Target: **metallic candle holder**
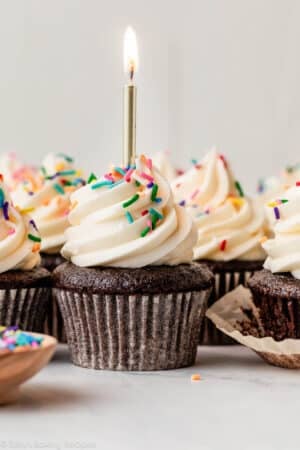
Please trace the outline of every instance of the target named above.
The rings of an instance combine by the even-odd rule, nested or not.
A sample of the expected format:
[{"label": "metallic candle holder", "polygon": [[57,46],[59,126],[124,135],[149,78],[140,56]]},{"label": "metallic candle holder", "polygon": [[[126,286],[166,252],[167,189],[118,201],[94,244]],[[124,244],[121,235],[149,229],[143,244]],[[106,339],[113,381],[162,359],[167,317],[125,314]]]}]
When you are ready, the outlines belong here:
[{"label": "metallic candle holder", "polygon": [[123,140],[124,138],[123,147],[123,163],[124,167],[134,164],[136,156],[136,108],[137,90],[136,86],[132,84],[129,84],[124,87],[124,94],[123,117]]}]

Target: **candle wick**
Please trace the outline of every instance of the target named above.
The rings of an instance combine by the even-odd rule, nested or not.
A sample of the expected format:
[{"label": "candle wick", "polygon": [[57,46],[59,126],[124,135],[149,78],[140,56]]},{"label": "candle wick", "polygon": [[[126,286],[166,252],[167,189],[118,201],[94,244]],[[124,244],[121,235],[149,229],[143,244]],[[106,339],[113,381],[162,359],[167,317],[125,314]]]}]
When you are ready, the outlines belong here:
[{"label": "candle wick", "polygon": [[131,60],[129,64],[129,73],[130,81],[134,81],[133,80],[135,69],[135,64],[133,60]]}]

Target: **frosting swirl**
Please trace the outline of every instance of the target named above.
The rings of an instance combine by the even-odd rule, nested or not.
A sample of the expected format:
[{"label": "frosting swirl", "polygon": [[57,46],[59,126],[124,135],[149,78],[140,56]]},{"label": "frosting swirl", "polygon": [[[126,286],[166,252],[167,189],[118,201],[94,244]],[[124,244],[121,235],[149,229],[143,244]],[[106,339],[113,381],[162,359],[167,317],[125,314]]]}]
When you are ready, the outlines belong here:
[{"label": "frosting swirl", "polygon": [[198,230],[198,240],[194,249],[194,260],[205,259],[228,261],[236,259],[241,260],[264,260],[264,252],[259,241],[265,235],[264,224],[265,220],[263,211],[254,200],[245,197],[239,182],[235,181],[228,164],[223,155],[218,154],[213,150],[208,153],[200,163],[196,162],[192,168],[172,183],[175,198],[181,205],[185,205],[195,220]]},{"label": "frosting swirl", "polygon": [[39,252],[41,239],[34,222],[30,217],[17,209],[13,205],[6,186],[4,184],[1,177],[0,182],[0,273],[12,270],[30,270],[39,264],[40,260]]},{"label": "frosting swirl", "polygon": [[50,154],[45,159],[42,167],[40,171],[32,170],[29,177],[27,170],[26,176],[17,186],[12,195],[14,202],[23,209],[28,210],[36,222],[42,237],[42,242],[41,251],[48,253],[58,253],[65,241],[64,232],[69,225],[67,216],[70,209],[70,195],[73,191],[84,183],[78,171],[74,169],[72,158],[62,154]]},{"label": "frosting swirl", "polygon": [[153,157],[153,162],[154,166],[158,169],[161,174],[167,181],[171,182],[175,179],[177,175],[177,171],[173,165],[171,163],[166,153],[161,152],[157,152]]},{"label": "frosting swirl", "polygon": [[73,207],[69,215],[69,220],[72,226],[66,231],[66,243],[62,250],[62,255],[76,265],[84,267],[103,266],[134,268],[143,267],[149,265],[173,265],[191,262],[193,245],[196,241],[196,231],[193,226],[193,221],[183,208],[174,204],[170,186],[152,164],[151,160],[142,155],[136,162],[136,166],[124,169],[117,167],[113,167],[110,173],[99,180],[90,180],[89,184],[70,195]]},{"label": "frosting swirl", "polygon": [[267,240],[262,244],[268,256],[265,262],[264,267],[274,273],[281,272],[291,272],[295,278],[300,279],[300,186],[294,186],[286,191],[280,199],[276,199],[268,204],[266,208],[269,219],[273,227],[274,234],[274,238]]}]

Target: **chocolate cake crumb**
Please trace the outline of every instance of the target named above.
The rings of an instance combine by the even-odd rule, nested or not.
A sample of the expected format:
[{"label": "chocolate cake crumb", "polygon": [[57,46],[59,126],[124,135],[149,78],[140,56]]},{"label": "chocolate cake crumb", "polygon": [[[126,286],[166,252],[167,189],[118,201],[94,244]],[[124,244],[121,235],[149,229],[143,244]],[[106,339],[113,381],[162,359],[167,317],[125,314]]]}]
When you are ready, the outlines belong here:
[{"label": "chocolate cake crumb", "polygon": [[78,267],[68,261],[58,267],[53,273],[54,285],[59,288],[81,292],[85,291],[90,293],[113,294],[155,294],[179,292],[195,291],[207,289],[213,286],[213,274],[205,264],[184,264],[176,266],[152,266],[132,269],[101,267],[86,268]]}]

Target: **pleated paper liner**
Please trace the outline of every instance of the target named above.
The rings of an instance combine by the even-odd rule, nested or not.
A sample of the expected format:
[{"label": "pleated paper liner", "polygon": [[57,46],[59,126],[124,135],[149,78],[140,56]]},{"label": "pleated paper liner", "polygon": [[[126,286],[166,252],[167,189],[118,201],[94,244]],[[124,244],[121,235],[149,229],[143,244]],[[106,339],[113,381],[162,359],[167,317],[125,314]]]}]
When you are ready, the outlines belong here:
[{"label": "pleated paper liner", "polygon": [[239,343],[253,350],[264,360],[268,363],[283,368],[300,369],[300,339],[287,339],[280,341],[275,341],[273,338],[265,336],[264,329],[260,320],[258,311],[253,303],[251,291],[241,285],[234,290],[227,294],[208,309],[206,315],[215,325],[220,330],[231,338],[236,340]]},{"label": "pleated paper liner", "polygon": [[4,326],[12,326],[17,325],[22,329],[28,331],[43,332],[46,315],[49,305],[49,301],[51,290],[47,287],[34,287],[32,288],[25,288],[0,290],[0,324]]},{"label": "pleated paper liner", "polygon": [[56,300],[53,295],[52,290],[51,291],[50,300],[43,329],[45,334],[50,335],[54,337],[61,343],[66,343],[67,341],[63,319],[58,305]]},{"label": "pleated paper liner", "polygon": [[[63,320],[56,300],[52,296],[50,301],[45,323],[44,328],[44,333],[48,335],[54,336],[58,341],[62,343],[66,343],[66,336],[64,328]],[[41,260],[42,267],[44,267],[51,272],[66,260],[59,254],[53,254],[41,253],[42,262]]]},{"label": "pleated paper liner", "polygon": [[189,292],[169,294],[133,295],[113,295],[78,293],[69,290],[54,289],[55,296],[59,304],[65,324],[67,338],[73,363],[82,367],[97,369],[143,371],[173,369],[192,365],[196,357],[199,331],[207,306],[207,300],[210,293],[210,289],[199,292]]},{"label": "pleated paper liner", "polygon": [[[240,285],[245,285],[253,272],[245,271],[239,272],[223,272],[215,273],[215,283],[214,288],[208,301],[208,307],[212,306],[220,298]],[[203,322],[203,325],[200,331],[199,340],[199,345],[235,345],[238,343],[233,339],[219,330],[206,316]]]}]

